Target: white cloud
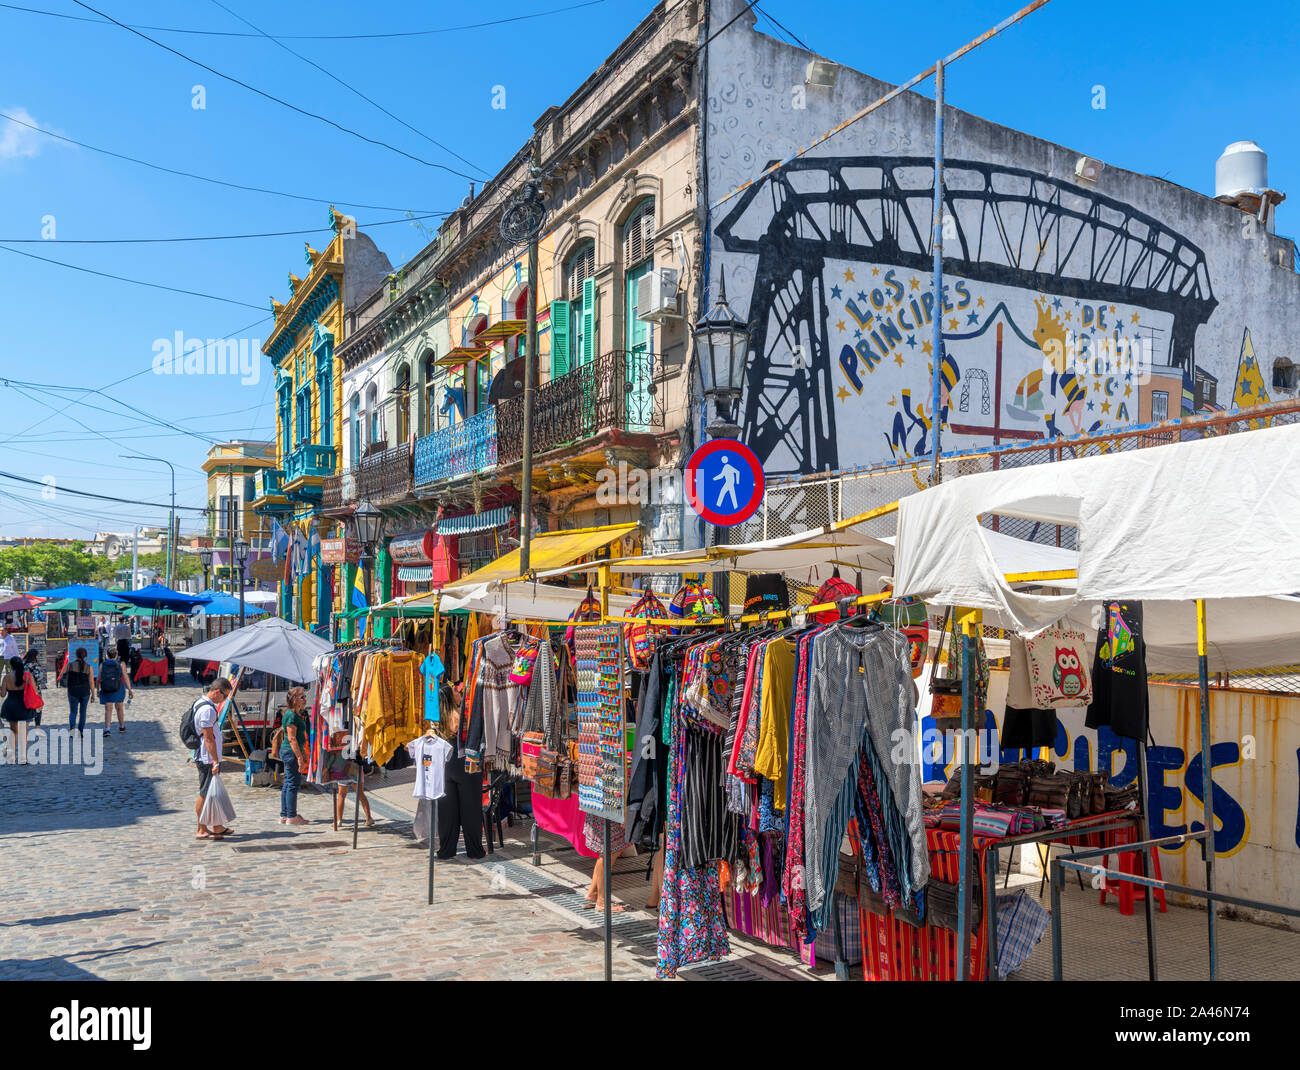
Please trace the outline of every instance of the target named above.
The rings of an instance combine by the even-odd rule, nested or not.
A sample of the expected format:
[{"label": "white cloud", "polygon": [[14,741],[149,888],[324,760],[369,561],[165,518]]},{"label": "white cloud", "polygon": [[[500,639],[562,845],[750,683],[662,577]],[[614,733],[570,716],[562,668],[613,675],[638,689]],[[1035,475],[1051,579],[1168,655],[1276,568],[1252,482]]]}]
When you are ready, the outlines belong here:
[{"label": "white cloud", "polygon": [[[0,117],[0,161],[34,156],[38,154],[45,139],[37,131]],[[2,109],[6,114],[33,126],[40,125],[34,117],[23,107],[11,107]]]}]

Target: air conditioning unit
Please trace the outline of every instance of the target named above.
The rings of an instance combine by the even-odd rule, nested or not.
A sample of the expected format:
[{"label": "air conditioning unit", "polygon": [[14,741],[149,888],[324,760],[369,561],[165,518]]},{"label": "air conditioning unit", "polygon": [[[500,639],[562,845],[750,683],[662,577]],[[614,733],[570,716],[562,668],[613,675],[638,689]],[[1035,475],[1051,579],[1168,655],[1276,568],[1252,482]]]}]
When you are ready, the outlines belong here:
[{"label": "air conditioning unit", "polygon": [[637,299],[637,318],[645,322],[660,323],[681,317],[678,293],[679,272],[674,268],[656,267],[638,280]]}]

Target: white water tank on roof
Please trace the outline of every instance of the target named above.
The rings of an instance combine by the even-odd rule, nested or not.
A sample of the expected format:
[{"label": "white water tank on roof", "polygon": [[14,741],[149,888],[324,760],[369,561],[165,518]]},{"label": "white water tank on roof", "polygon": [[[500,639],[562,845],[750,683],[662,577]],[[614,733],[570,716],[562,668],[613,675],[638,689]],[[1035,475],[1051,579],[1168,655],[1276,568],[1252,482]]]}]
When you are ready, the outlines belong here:
[{"label": "white water tank on roof", "polygon": [[1215,173],[1215,198],[1234,197],[1244,192],[1268,189],[1268,155],[1252,140],[1244,140],[1229,144],[1216,162]]}]

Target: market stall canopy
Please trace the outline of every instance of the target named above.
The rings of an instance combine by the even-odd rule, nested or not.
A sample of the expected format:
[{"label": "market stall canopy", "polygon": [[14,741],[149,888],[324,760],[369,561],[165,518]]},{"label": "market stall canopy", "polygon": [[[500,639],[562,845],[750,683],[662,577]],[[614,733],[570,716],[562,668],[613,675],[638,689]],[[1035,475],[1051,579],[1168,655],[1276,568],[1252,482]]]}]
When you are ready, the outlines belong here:
[{"label": "market stall canopy", "polygon": [[[558,568],[597,551],[610,543],[634,532],[639,525],[632,523],[592,528],[540,533],[532,537],[530,544],[530,567],[537,572]],[[454,586],[456,590],[473,588],[488,582],[517,580],[520,575],[520,551],[515,549],[492,562],[457,580]]]},{"label": "market stall canopy", "polygon": [[192,659],[234,663],[246,669],[265,672],[296,682],[311,680],[315,675],[312,665],[314,658],[333,651],[333,644],[304,630],[289,622],[275,617],[266,618],[185,650],[182,655]]},{"label": "market stall canopy", "polygon": [[[83,603],[74,598],[60,598],[43,602],[38,608],[43,612],[80,612]],[[91,614],[121,614],[125,608],[125,604],[100,601],[91,601],[84,612]]]},{"label": "market stall canopy", "polygon": [[[199,597],[205,597],[209,600],[201,605],[196,606],[194,612],[199,612],[211,616],[238,616],[240,612],[240,601],[238,597],[228,593],[208,590],[200,593]],[[245,615],[262,615],[267,611],[253,604],[245,596]]]},{"label": "market stall canopy", "polygon": [[[268,604],[273,604],[277,602],[279,597],[275,592],[255,590],[246,590],[244,594],[244,599],[246,603]],[[208,591],[207,594],[227,593],[225,592],[220,592]]]},{"label": "market stall canopy", "polygon": [[117,596],[120,600],[148,608],[173,612],[186,613],[208,601],[208,597],[191,595],[175,591],[161,584],[154,583],[135,591],[126,591]]},{"label": "market stall canopy", "polygon": [[[501,613],[509,619],[518,620],[564,622],[586,596],[587,588],[569,588],[539,583],[528,582],[509,584],[480,584],[468,589],[459,585],[453,594],[443,594],[439,608],[443,613],[461,610],[488,613]],[[637,597],[611,592],[608,597],[609,614],[616,617],[626,615],[635,603]]]},{"label": "market stall canopy", "polygon": [[[1109,455],[967,476],[903,499],[898,512],[896,590],[936,602],[998,611],[1025,631],[1037,631],[1061,617],[1073,604],[1115,598],[1156,601],[1277,596],[1300,591],[1300,552],[1295,551],[1294,534],[1300,527],[1300,498],[1289,483],[1300,462],[1300,424]],[[993,515],[1075,526],[1080,553],[1076,591],[1054,596],[1013,591],[1000,572],[981,519]]]},{"label": "market stall canopy", "polygon": [[820,579],[829,578],[834,567],[863,571],[865,584],[869,575],[879,590],[879,580],[892,572],[893,549],[889,540],[869,535],[853,527],[839,528],[827,526],[782,537],[743,544],[717,546],[560,567],[538,572],[539,578],[550,578],[578,572],[594,572],[599,565],[608,564],[613,573],[649,574],[709,571],[715,569],[752,572],[781,572],[790,575],[800,575],[816,569],[826,572]]},{"label": "market stall canopy", "polygon": [[72,584],[40,591],[27,592],[33,596],[45,599],[70,599],[78,601],[95,601],[107,603],[118,603],[126,601],[121,595],[104,589],[82,584]]},{"label": "market stall canopy", "polygon": [[42,599],[26,595],[21,595],[0,603],[0,613],[5,613],[29,610],[35,608],[43,608]]}]

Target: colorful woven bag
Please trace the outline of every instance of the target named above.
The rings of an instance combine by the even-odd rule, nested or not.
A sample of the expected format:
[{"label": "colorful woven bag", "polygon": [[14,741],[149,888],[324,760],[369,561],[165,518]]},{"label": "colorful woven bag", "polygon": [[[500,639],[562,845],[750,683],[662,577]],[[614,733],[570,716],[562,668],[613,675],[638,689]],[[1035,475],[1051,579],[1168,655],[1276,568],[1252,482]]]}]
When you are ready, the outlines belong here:
[{"label": "colorful woven bag", "polygon": [[[708,586],[700,582],[686,582],[674,595],[668,606],[668,612],[670,616],[684,619],[689,618],[700,620],[721,616],[723,611],[720,602]],[[678,629],[673,629],[674,634]]]},{"label": "colorful woven bag", "polygon": [[[850,583],[836,574],[823,583],[818,589],[812,601],[813,605],[833,602],[837,603],[847,598],[855,598],[862,593]],[[839,619],[839,613],[835,610],[828,610],[817,614],[816,618],[819,623],[832,623]]]},{"label": "colorful woven bag", "polygon": [[653,591],[647,590],[628,612],[629,617],[639,618],[638,622],[625,624],[625,640],[631,666],[637,670],[646,671],[650,666],[654,650],[654,637],[669,630],[653,625],[648,621],[667,619],[668,612],[661,601],[656,597]]}]

